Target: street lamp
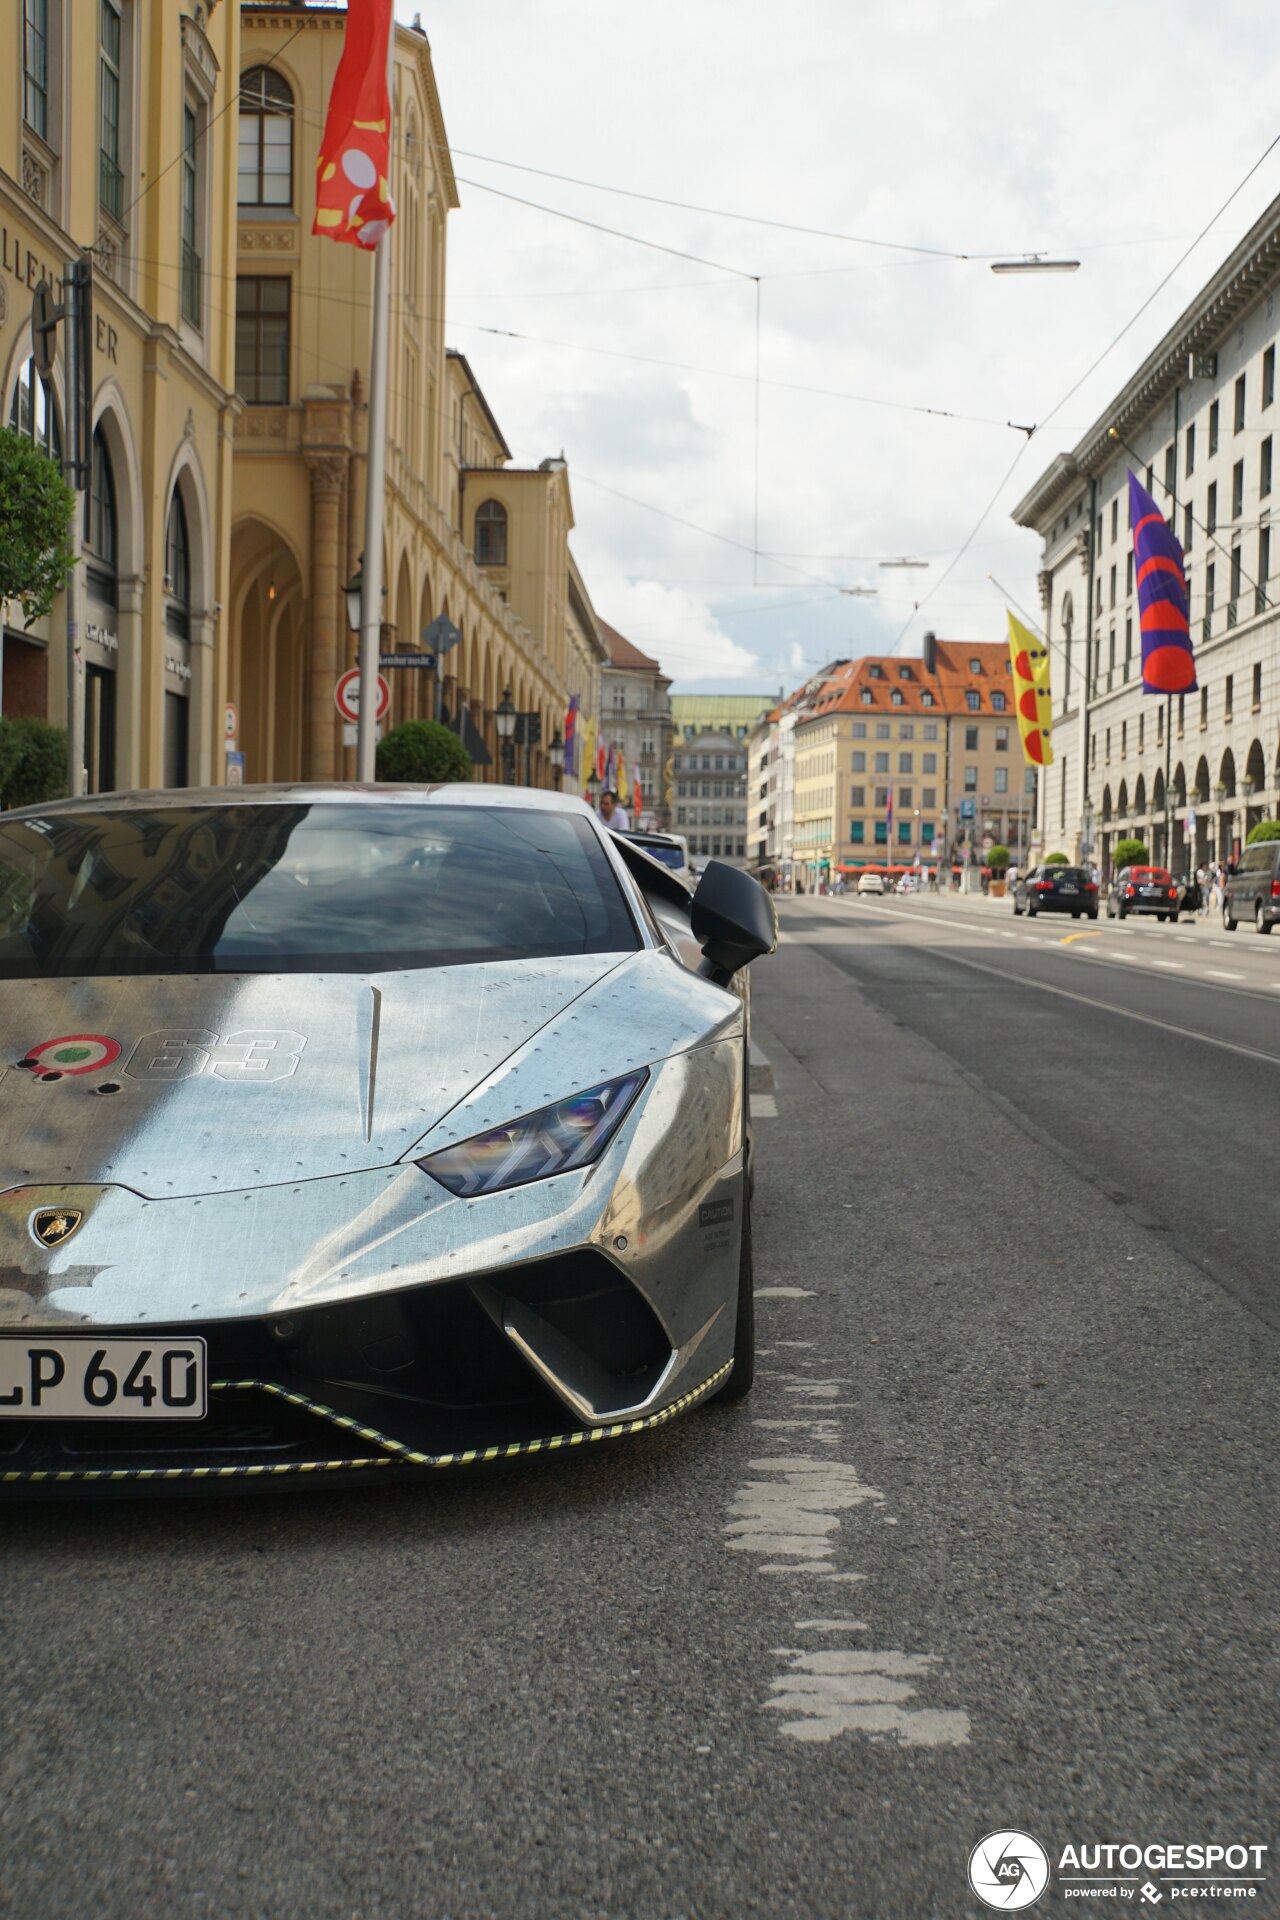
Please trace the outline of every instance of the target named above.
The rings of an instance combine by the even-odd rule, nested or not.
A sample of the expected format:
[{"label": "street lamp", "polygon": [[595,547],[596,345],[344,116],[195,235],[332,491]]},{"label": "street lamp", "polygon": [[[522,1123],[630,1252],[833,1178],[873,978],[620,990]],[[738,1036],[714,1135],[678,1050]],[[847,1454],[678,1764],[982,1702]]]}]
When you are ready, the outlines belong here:
[{"label": "street lamp", "polygon": [[514,735],[517,713],[511,698],[510,688],[506,687],[495,713],[495,726],[502,747],[504,784],[514,785],[514,768],[515,754]]},{"label": "street lamp", "polygon": [[358,634],[361,626],[363,583],[363,553],[357,564],[356,573],[343,589],[349,628],[353,634]]},{"label": "street lamp", "polygon": [[1079,269],[1080,261],[1068,259],[1050,259],[1042,254],[1030,254],[1017,259],[1004,260],[991,263],[991,272],[1000,274],[1049,272],[1053,273],[1074,272]]},{"label": "street lamp", "polygon": [[559,785],[564,765],[565,755],[565,749],[560,730],[557,726],[549,748],[549,757]]}]

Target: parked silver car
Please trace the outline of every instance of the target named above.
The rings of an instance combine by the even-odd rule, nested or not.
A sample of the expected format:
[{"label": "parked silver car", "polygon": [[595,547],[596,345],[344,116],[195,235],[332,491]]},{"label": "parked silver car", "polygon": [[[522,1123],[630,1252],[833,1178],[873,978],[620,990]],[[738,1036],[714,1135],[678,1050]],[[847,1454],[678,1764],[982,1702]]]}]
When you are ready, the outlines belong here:
[{"label": "parked silver car", "polygon": [[572,1446],[651,1428],[712,1395],[741,1396],[753,1370],[745,965],[777,941],[771,902],[749,875],[712,861],[694,899],[676,875],[601,827],[582,801],[523,788],[269,788],[118,795],[7,814],[0,826],[0,1483],[13,1489],[336,1473],[387,1474]]}]

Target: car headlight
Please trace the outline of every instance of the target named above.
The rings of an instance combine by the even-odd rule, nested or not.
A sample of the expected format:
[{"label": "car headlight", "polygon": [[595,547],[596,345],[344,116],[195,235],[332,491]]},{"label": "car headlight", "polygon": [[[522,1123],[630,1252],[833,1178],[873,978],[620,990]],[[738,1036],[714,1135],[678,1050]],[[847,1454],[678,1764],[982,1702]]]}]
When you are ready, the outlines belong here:
[{"label": "car headlight", "polygon": [[621,1124],[649,1073],[644,1069],[586,1091],[416,1161],[418,1166],[452,1193],[466,1198],[485,1195],[587,1166],[599,1157]]}]

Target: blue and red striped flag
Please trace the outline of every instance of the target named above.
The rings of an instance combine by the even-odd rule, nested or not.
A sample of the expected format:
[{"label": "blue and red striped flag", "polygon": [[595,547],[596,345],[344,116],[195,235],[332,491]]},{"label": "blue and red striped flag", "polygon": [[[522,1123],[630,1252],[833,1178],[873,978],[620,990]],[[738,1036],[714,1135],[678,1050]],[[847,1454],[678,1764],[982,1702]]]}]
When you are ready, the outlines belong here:
[{"label": "blue and red striped flag", "polygon": [[886,789],[887,796],[886,805],[886,816],[887,828],[886,839],[888,843],[892,841],[893,808],[894,804],[892,786]]},{"label": "blue and red striped flag", "polygon": [[1151,496],[1129,470],[1130,506],[1141,629],[1143,691],[1162,695],[1181,694],[1197,689],[1195,658],[1189,630],[1188,601],[1182,548]]}]

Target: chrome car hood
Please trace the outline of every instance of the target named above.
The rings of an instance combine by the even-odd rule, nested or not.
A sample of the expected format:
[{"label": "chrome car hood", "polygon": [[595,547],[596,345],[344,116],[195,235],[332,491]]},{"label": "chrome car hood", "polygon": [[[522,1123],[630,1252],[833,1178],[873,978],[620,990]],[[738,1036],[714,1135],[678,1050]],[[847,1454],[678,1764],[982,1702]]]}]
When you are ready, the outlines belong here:
[{"label": "chrome car hood", "polygon": [[609,954],[379,974],[175,976],[0,982],[0,1191],[35,1182],[116,1185],[156,1200],[277,1185],[389,1166],[435,1127],[453,1108],[628,956]]}]

